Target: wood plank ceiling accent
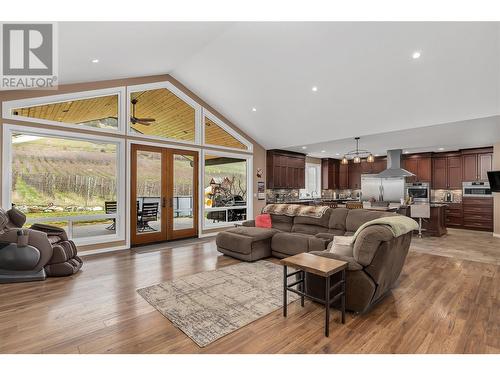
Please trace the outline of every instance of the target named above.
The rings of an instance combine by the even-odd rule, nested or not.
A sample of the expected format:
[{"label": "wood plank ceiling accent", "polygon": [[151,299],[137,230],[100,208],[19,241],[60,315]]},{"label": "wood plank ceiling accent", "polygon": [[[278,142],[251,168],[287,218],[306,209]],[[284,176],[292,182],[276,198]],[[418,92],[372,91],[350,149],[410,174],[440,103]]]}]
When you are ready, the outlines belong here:
[{"label": "wood plank ceiling accent", "polygon": [[[132,99],[137,99],[135,116],[139,118],[152,118],[156,120],[149,125],[130,124],[132,129],[141,134],[194,142],[195,138],[195,109],[167,89],[163,88],[130,93]],[[93,98],[82,99],[14,109],[12,114],[27,117],[55,121],[65,123],[78,124],[108,119],[106,123],[93,124],[98,127],[117,127],[117,123],[112,125],[112,120],[118,120],[118,95],[111,95]],[[245,150],[249,149],[244,144],[208,118],[205,118],[205,143],[207,144]]]},{"label": "wood plank ceiling accent", "polygon": [[91,121],[95,121],[112,118],[118,119],[118,95],[112,95],[93,98],[54,103],[36,106],[12,109],[12,114],[37,119],[50,120],[65,123],[79,124]]},{"label": "wood plank ceiling accent", "polygon": [[242,143],[207,117],[205,117],[205,144],[215,145],[234,148],[238,149],[247,150],[247,146]]}]

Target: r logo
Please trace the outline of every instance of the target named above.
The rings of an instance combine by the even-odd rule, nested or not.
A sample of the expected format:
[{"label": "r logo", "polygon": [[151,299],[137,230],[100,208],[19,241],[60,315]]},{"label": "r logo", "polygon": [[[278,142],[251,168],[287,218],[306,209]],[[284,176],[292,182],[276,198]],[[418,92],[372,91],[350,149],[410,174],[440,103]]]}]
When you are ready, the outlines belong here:
[{"label": "r logo", "polygon": [[3,70],[2,74],[5,76],[48,76],[54,74],[53,69],[54,65],[53,24],[3,24],[2,34],[3,56]]}]

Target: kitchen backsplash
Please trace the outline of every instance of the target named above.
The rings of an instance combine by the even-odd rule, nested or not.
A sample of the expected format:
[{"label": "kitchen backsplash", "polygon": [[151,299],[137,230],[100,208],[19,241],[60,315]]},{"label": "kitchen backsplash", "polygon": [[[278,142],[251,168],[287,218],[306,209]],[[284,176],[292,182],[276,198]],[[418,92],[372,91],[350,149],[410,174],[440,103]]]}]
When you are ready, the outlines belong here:
[{"label": "kitchen backsplash", "polygon": [[335,192],[338,198],[342,199],[347,198],[357,198],[361,192],[361,190],[354,190],[348,189],[342,190],[336,189],[338,190],[322,190],[322,198],[331,199],[335,198],[334,197]]},{"label": "kitchen backsplash", "polygon": [[431,201],[436,202],[446,201],[445,200],[445,196],[448,191],[452,193],[452,202],[457,203],[461,203],[462,201],[462,190],[459,189],[457,190],[433,189],[431,189]]},{"label": "kitchen backsplash", "polygon": [[266,192],[266,201],[269,202],[289,201],[299,199],[299,190],[297,189],[267,189]]}]

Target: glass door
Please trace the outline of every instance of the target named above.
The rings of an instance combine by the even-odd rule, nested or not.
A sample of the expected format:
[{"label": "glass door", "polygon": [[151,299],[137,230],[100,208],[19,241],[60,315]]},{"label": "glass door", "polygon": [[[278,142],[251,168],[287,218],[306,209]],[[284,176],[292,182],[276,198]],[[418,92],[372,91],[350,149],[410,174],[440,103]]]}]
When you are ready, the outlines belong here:
[{"label": "glass door", "polygon": [[198,234],[198,153],[193,151],[169,149],[168,154],[169,169],[171,172],[169,175],[169,182],[167,185],[169,198],[168,219],[168,239],[178,239],[182,238],[193,237]]},{"label": "glass door", "polygon": [[198,153],[193,151],[179,150],[133,144],[131,150],[131,240],[133,245],[144,244],[191,237],[198,235]]},{"label": "glass door", "polygon": [[150,243],[163,241],[167,239],[167,232],[165,224],[166,220],[166,184],[167,166],[164,149],[156,147],[133,144],[131,148],[131,200],[130,204],[131,212],[131,240],[133,245]]}]

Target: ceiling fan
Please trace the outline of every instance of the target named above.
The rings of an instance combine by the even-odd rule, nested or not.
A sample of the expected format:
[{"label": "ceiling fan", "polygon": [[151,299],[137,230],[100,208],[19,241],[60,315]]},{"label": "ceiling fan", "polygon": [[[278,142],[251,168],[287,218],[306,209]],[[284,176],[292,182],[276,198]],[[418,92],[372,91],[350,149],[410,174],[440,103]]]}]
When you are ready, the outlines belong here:
[{"label": "ceiling fan", "polygon": [[132,108],[132,114],[130,120],[132,124],[139,124],[147,126],[151,125],[152,123],[156,121],[154,118],[140,118],[136,117],[135,110],[136,112],[136,103],[137,105],[139,99],[135,98],[131,100]]}]

